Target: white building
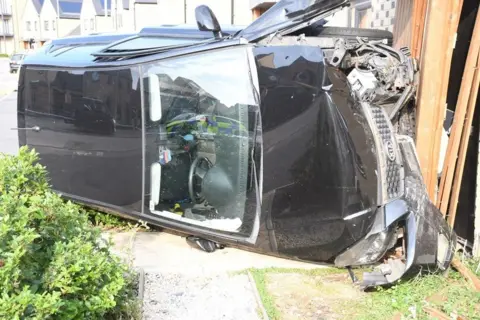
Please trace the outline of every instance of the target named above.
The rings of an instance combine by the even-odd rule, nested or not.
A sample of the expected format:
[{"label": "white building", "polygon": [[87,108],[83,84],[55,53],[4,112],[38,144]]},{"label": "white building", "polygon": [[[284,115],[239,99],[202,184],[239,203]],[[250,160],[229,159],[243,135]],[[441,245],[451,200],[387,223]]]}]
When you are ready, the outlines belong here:
[{"label": "white building", "polygon": [[15,50],[14,33],[14,26],[12,16],[13,18],[12,11],[12,0],[0,0],[0,53],[12,54]]},{"label": "white building", "polygon": [[62,37],[76,35],[80,35],[80,14],[83,0],[45,0],[40,13],[41,31],[41,39],[42,43],[49,40]]},{"label": "white building", "polygon": [[93,33],[106,32],[110,32],[114,30],[114,23],[112,15],[112,0],[84,0],[80,15],[81,29],[81,34],[83,35]]}]

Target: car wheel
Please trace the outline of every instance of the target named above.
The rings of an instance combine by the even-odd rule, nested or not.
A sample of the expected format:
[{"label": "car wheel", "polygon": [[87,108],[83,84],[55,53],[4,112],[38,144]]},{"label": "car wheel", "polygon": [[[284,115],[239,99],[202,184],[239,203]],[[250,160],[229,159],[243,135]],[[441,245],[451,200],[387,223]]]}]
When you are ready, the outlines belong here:
[{"label": "car wheel", "polygon": [[340,27],[328,27],[324,26],[320,23],[315,23],[310,26],[300,30],[295,33],[298,34],[304,33],[307,36],[336,38],[355,39],[358,37],[367,38],[370,40],[382,40],[387,39],[387,43],[391,46],[393,43],[393,35],[390,31],[375,29],[354,28]]}]

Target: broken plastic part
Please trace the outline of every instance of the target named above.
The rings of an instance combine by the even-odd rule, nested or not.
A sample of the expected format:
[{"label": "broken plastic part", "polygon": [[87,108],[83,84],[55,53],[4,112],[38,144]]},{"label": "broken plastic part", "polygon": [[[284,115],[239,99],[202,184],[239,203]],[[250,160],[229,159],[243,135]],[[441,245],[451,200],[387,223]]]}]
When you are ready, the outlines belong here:
[{"label": "broken plastic part", "polygon": [[388,246],[391,242],[391,237],[395,236],[395,232],[390,232],[390,230],[384,230],[384,231],[371,235],[360,241],[355,245],[340,255],[335,260],[335,265],[341,267],[361,265],[366,265],[374,263],[380,259],[384,255],[388,248]]},{"label": "broken plastic part", "polygon": [[218,249],[222,249],[225,247],[223,246],[210,240],[205,239],[195,236],[189,236],[186,238],[187,244],[188,244],[193,248],[198,249],[204,251],[208,253],[212,253]]},{"label": "broken plastic part", "polygon": [[358,279],[353,271],[351,267],[347,267],[347,270],[351,279],[354,284],[358,283],[359,280]]}]

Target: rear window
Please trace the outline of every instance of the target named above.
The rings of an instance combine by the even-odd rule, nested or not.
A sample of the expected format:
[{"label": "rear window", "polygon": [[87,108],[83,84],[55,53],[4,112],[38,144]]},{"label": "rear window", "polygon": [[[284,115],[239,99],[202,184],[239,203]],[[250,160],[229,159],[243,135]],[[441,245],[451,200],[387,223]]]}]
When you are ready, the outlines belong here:
[{"label": "rear window", "polygon": [[17,61],[22,60],[24,55],[20,54],[16,54],[12,56],[11,60],[13,61]]}]

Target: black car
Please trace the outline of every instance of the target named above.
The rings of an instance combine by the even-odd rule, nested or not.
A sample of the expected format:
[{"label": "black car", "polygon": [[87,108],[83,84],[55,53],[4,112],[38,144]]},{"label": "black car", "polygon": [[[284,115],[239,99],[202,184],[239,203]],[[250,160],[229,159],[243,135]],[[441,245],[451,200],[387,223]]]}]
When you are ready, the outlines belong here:
[{"label": "black car", "polygon": [[[323,19],[350,3],[346,0],[289,1],[282,0],[246,28],[232,26],[222,30],[209,7],[199,6],[196,10],[198,29],[187,26],[167,26],[145,29],[134,35],[102,35],[54,40],[40,52],[27,58],[21,68],[18,95],[18,127],[20,144],[34,147],[49,170],[53,188],[69,199],[187,234],[189,243],[209,252],[227,245],[290,258],[339,266],[377,265],[373,272],[365,274],[362,287],[391,283],[403,276],[420,270],[446,270],[452,259],[457,238],[428,197],[420,171],[414,144],[409,105],[415,95],[417,68],[407,49],[392,49],[390,32],[323,27]],[[95,114],[85,104],[86,98],[103,107]],[[75,125],[75,110],[83,110],[88,116],[82,118],[81,125]]]}]

